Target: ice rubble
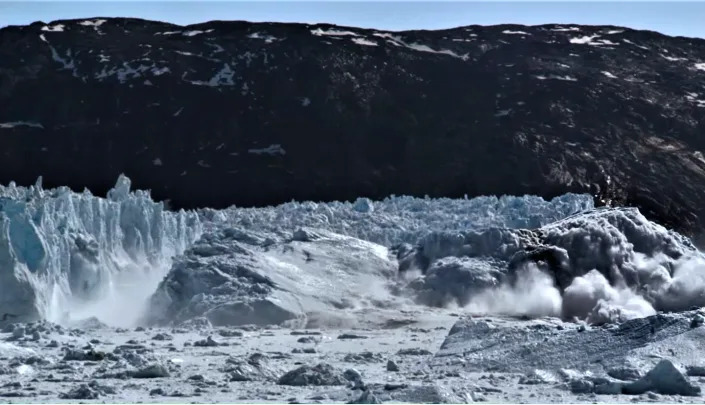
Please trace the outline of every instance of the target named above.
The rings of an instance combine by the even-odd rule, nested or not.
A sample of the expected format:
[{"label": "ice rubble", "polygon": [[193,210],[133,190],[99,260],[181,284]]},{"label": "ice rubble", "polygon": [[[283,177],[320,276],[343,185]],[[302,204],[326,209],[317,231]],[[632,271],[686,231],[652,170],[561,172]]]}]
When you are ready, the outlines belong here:
[{"label": "ice rubble", "polygon": [[152,201],[148,192],[140,191],[130,192],[130,180],[122,175],[106,198],[95,197],[87,191],[76,193],[65,187],[44,191],[40,180],[32,187],[0,186],[0,312],[15,315],[14,321],[41,319],[61,322],[71,318],[95,316],[112,323],[125,324],[135,320],[143,303],[169,268],[173,256],[182,253],[201,233],[200,221],[195,213],[165,211],[162,203]]},{"label": "ice rubble", "polygon": [[[398,254],[401,269],[418,269],[427,275],[411,284],[428,303],[458,301],[472,312],[561,316],[568,319],[577,318],[596,324],[653,315],[658,311],[682,311],[696,305],[705,307],[705,255],[695,249],[690,240],[648,220],[634,208],[603,208],[577,214],[533,230],[491,229],[477,231],[432,233],[423,238],[415,248],[402,249]],[[442,275],[437,274],[440,267],[445,271]]]}]

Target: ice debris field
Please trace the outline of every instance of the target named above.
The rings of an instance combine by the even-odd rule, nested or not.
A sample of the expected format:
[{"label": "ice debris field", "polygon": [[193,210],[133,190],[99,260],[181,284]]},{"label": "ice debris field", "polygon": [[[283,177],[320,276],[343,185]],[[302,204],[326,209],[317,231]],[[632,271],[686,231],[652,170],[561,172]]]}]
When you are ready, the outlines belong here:
[{"label": "ice debris field", "polygon": [[[285,373],[267,367],[285,367],[286,356],[230,361],[229,381],[278,381],[277,385],[314,386],[353,385],[321,398],[333,401],[408,401],[428,393],[430,402],[465,402],[476,399],[527,400],[523,395],[552,402],[565,401],[564,395],[585,395],[581,400],[590,401],[593,395],[699,395],[700,387],[687,379],[705,370],[687,351],[701,338],[705,297],[705,256],[685,237],[648,220],[635,208],[595,208],[590,195],[567,194],[548,201],[534,196],[439,199],[393,196],[377,202],[362,197],[353,202],[293,202],[274,207],[172,212],[153,200],[147,191],[130,191],[130,180],[122,175],[106,198],[63,188],[44,190],[40,180],[32,187],[0,186],[0,322],[9,337],[0,346],[0,358],[14,360],[14,375],[38,372],[26,360],[36,354],[43,335],[68,330],[77,338],[92,328],[107,340],[126,328],[164,332],[160,342],[175,340],[166,333],[208,334],[198,347],[228,346],[209,336],[217,331],[223,339],[243,337],[243,331],[308,330],[311,342],[319,345],[322,331],[363,330],[367,336],[341,333],[342,341],[376,338],[368,343],[383,354],[364,354],[359,362],[368,365],[388,358],[387,371],[399,368],[387,354],[390,345],[413,325],[429,333],[425,348],[404,348],[424,360],[407,369],[407,381],[437,367],[448,377],[484,379],[484,372],[520,373],[514,392],[480,390],[440,392],[438,386],[416,385],[393,388],[362,383],[360,377],[323,363]],[[175,359],[130,357],[138,338],[126,347],[118,345],[110,356],[94,360],[92,343],[74,353],[83,362],[119,361],[114,374],[101,367],[92,376],[118,380],[145,373],[167,378],[183,366]],[[110,394],[95,385],[79,385],[67,399],[96,399]],[[519,387],[550,383],[558,391],[553,395]],[[51,341],[53,349],[75,351],[74,343]],[[241,356],[261,349],[240,341]],[[244,401],[268,396],[252,387]],[[271,344],[289,349],[275,332]],[[385,380],[376,370],[366,370],[367,377]],[[354,345],[347,345],[347,355],[354,356]],[[168,352],[179,351],[169,342]],[[300,395],[317,396],[309,390]]]}]

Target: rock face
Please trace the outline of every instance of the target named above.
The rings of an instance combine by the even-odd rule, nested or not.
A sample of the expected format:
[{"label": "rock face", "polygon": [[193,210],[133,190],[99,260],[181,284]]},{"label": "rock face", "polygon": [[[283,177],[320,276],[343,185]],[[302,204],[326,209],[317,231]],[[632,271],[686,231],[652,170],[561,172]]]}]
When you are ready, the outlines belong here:
[{"label": "rock face", "polygon": [[49,186],[65,185],[104,194],[120,172],[132,177],[137,187],[150,188],[157,199],[170,199],[175,207],[273,204],[294,199],[324,200],[385,197],[392,193],[457,197],[466,194],[535,194],[549,197],[571,191],[592,193],[599,202],[635,205],[649,217],[691,235],[703,227],[705,209],[699,200],[705,181],[705,121],[705,41],[605,26],[472,26],[440,31],[387,32],[325,25],[212,22],[185,27],[135,19],[92,19],[41,23],[0,29],[0,144],[0,181],[29,184],[41,174]]}]

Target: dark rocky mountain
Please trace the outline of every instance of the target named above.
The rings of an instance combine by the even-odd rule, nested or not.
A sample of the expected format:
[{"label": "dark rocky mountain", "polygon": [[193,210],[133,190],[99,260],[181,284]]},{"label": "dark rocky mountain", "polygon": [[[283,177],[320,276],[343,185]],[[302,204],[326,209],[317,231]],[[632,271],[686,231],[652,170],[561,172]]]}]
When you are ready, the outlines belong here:
[{"label": "dark rocky mountain", "polygon": [[698,234],[705,220],[705,40],[670,36],[609,26],[471,26],[440,31],[391,32],[324,25],[212,22],[185,27],[135,19],[93,19],[52,22],[2,28],[0,37],[0,182],[32,183],[41,174],[47,186],[67,185],[103,194],[123,172],[132,178],[136,187],[149,188],[157,199],[170,199],[174,207],[275,204],[293,199],[334,200],[364,196],[379,198],[392,194],[447,196],[530,193],[549,197],[570,191],[592,193],[599,202],[634,205],[651,218],[691,235]]}]

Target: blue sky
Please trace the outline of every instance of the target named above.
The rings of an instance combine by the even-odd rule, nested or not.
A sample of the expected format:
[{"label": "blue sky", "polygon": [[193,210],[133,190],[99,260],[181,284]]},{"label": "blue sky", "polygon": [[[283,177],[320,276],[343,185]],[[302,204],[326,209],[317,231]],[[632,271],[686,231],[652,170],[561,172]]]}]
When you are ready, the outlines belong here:
[{"label": "blue sky", "polygon": [[216,19],[234,20],[294,22],[326,22],[336,24],[392,30],[419,29],[435,29],[474,24],[486,25],[504,23],[534,24],[551,23],[610,24],[657,31],[668,34],[705,38],[705,2],[697,1],[676,2],[666,1],[627,1],[619,2],[597,1],[584,2],[580,1],[496,1],[488,2],[384,1],[255,1],[243,2],[221,1],[104,1],[98,0],[77,2],[57,1],[0,1],[0,26],[26,24],[39,20],[47,22],[58,19],[109,16],[135,17],[173,22],[182,25]]}]

